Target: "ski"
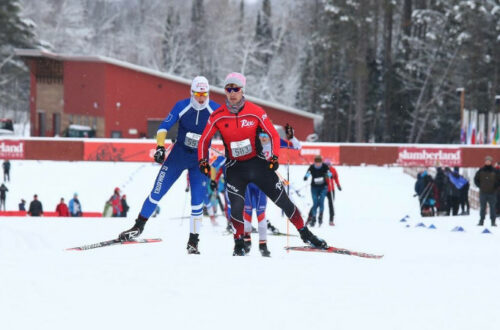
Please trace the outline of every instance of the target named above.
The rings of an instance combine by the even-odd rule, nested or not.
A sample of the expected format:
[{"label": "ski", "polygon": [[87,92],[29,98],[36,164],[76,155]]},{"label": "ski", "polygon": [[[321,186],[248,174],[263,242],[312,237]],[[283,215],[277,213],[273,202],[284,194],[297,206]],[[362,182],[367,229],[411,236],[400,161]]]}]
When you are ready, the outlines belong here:
[{"label": "ski", "polygon": [[378,255],[367,253],[353,251],[346,249],[343,248],[329,247],[326,249],[322,249],[309,246],[293,246],[289,247],[285,247],[285,250],[300,251],[314,252],[333,253],[348,255],[361,257],[366,258],[368,258],[379,259],[383,257],[383,255]]},{"label": "ski", "polygon": [[137,239],[129,241],[121,241],[120,239],[116,239],[105,241],[100,242],[92,244],[75,247],[66,249],[67,251],[72,250],[80,251],[103,247],[105,247],[115,245],[127,245],[131,244],[150,243],[160,242],[163,240],[159,238],[154,238],[156,239]]},{"label": "ski", "polygon": [[278,232],[276,233],[269,233],[269,235],[274,236],[283,236],[294,237],[298,237],[298,235],[293,234],[289,234]]}]

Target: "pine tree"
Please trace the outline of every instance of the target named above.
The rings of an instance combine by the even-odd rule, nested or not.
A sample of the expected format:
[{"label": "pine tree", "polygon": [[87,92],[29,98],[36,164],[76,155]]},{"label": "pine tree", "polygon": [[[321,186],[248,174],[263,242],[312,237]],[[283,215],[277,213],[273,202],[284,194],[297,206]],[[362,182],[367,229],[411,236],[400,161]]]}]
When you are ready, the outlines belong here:
[{"label": "pine tree", "polygon": [[[5,116],[5,111],[9,111],[9,115],[15,110],[19,110],[28,111],[28,107],[29,79],[27,69],[21,59],[17,58],[14,54],[14,48],[29,48],[34,46],[33,24],[28,20],[23,20],[20,16],[21,9],[17,0],[1,0],[0,3],[0,101],[0,109]],[[17,121],[18,117],[13,119]],[[17,116],[13,113],[12,116]],[[20,102],[19,100],[25,100]]]}]

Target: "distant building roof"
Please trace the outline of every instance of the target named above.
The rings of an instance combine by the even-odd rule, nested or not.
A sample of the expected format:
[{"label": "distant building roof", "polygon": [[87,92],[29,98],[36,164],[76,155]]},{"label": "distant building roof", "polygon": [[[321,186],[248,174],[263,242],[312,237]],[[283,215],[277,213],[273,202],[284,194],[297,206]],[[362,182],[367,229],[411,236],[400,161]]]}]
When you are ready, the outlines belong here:
[{"label": "distant building roof", "polygon": [[[70,55],[66,54],[57,54],[49,51],[36,49],[15,49],[16,55],[23,57],[42,57],[62,61],[77,61],[98,62],[110,64],[162,78],[191,86],[191,80],[178,76],[165,73],[130,63],[103,56]],[[257,103],[261,105],[268,106],[280,110],[316,120],[322,120],[324,116],[317,114],[311,113],[281,104],[250,96],[245,96],[249,101]],[[224,89],[219,87],[211,87],[211,90],[224,95]]]}]

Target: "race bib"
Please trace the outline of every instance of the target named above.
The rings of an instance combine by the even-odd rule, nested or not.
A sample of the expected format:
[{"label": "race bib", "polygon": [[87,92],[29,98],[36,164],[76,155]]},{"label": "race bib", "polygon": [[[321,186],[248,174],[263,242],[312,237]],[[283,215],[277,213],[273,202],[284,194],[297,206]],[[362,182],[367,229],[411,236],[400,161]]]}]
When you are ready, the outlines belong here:
[{"label": "race bib", "polygon": [[189,147],[192,148],[197,148],[198,146],[199,141],[201,137],[201,135],[195,133],[189,132],[188,132],[185,137],[184,144]]},{"label": "race bib", "polygon": [[324,183],[324,178],[322,177],[318,177],[313,179],[315,184],[320,184]]},{"label": "race bib", "polygon": [[230,145],[233,157],[239,157],[244,156],[251,153],[252,151],[252,146],[250,141],[247,137],[247,139],[240,141],[231,142]]}]

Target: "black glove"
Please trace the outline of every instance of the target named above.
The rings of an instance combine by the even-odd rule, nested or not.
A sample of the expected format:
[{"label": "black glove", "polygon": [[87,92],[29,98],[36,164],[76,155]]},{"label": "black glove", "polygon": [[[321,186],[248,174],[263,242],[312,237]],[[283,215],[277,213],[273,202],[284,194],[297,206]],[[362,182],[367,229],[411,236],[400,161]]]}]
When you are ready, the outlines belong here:
[{"label": "black glove", "polygon": [[201,159],[199,162],[199,168],[202,173],[208,177],[210,176],[210,165],[209,165],[207,160],[205,159]]},{"label": "black glove", "polygon": [[268,160],[268,169],[274,171],[276,171],[277,170],[279,166],[278,157],[274,155]]},{"label": "black glove", "polygon": [[211,180],[210,185],[211,190],[214,191],[216,190],[217,186],[217,182],[215,180]]},{"label": "black glove", "polygon": [[165,147],[163,146],[157,146],[156,151],[154,155],[154,161],[160,164],[164,164],[163,163],[165,159]]},{"label": "black glove", "polygon": [[338,190],[341,191],[342,191],[342,190],[341,186],[338,186]]},{"label": "black glove", "polygon": [[285,130],[286,136],[288,140],[292,139],[294,136],[294,129],[287,123],[285,126]]},{"label": "black glove", "polygon": [[304,176],[303,180],[306,181],[307,181],[308,177],[306,176]]}]

